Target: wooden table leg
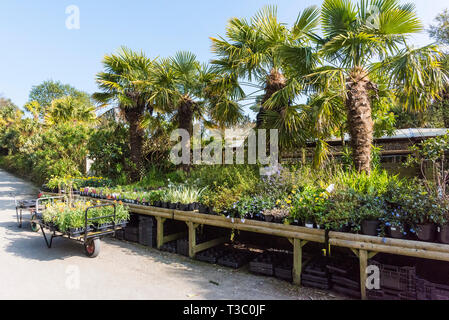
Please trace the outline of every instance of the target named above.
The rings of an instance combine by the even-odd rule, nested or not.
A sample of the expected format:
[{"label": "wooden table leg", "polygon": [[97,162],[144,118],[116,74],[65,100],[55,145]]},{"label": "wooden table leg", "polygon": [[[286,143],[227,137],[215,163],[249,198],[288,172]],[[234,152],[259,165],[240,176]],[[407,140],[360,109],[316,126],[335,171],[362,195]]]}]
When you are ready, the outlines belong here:
[{"label": "wooden table leg", "polygon": [[293,283],[297,285],[301,285],[301,281],[302,263],[302,248],[301,241],[302,240],[294,238],[293,241]]},{"label": "wooden table leg", "polygon": [[156,216],[157,224],[157,247],[159,250],[164,243],[164,223],[166,219],[167,218],[157,217]]},{"label": "wooden table leg", "polygon": [[196,241],[196,229],[198,226],[197,224],[193,224],[195,223],[188,221],[190,222],[187,222],[188,227],[189,239],[189,256],[190,258],[194,258],[196,253],[195,251]]},{"label": "wooden table leg", "polygon": [[360,279],[361,297],[362,301],[367,299],[366,294],[366,282],[367,276],[366,274],[367,268],[368,254],[366,250],[359,250],[360,270]]}]

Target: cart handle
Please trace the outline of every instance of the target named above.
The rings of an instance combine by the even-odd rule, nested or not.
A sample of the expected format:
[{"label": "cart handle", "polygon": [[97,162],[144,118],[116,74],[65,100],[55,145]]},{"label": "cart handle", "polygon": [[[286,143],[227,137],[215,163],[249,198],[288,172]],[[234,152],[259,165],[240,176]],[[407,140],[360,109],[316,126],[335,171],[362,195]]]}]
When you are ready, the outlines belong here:
[{"label": "cart handle", "polygon": [[47,200],[62,199],[62,198],[64,199],[68,198],[64,195],[65,196],[55,196],[51,197],[41,198],[36,199],[36,213],[40,213],[39,210],[39,201]]},{"label": "cart handle", "polygon": [[[106,204],[101,204],[89,207],[85,210],[85,225],[84,242],[88,241],[87,240],[88,232],[87,233],[88,223],[89,221],[93,221],[105,218],[108,218],[113,217],[113,225],[115,230],[116,212],[116,207],[115,203],[108,203]],[[107,207],[108,206],[113,206],[114,210],[114,214],[112,215],[99,217],[93,218],[88,218],[88,211],[91,209],[103,207]]]}]

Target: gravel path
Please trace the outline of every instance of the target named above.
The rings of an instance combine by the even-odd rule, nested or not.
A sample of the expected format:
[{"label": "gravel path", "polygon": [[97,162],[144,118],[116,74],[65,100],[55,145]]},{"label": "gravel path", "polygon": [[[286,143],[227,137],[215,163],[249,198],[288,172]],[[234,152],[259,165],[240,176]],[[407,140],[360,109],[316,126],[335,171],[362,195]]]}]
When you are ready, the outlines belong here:
[{"label": "gravel path", "polygon": [[192,260],[186,257],[168,253],[113,239],[103,240],[100,256],[94,259],[87,258],[84,254],[81,244],[65,239],[55,238],[52,249],[47,248],[41,233],[31,233],[29,223],[25,222],[21,230],[16,226],[13,194],[23,199],[34,198],[38,192],[32,185],[0,169],[0,275],[2,284],[0,288],[0,299],[186,299],[308,299],[338,299],[336,295],[317,290],[296,287],[286,282],[268,277],[257,276],[249,273],[244,269],[238,271]]}]

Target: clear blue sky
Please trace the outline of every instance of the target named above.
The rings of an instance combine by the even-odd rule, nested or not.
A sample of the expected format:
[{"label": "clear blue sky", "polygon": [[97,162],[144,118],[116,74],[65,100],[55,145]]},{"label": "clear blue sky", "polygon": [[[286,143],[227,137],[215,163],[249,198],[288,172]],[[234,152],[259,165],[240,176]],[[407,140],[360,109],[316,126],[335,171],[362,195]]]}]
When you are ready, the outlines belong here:
[{"label": "clear blue sky", "polygon": [[[265,4],[274,4],[278,6],[280,20],[291,25],[294,22],[299,11],[310,5],[320,5],[322,0],[273,0],[269,1],[243,0],[109,0],[50,0],[2,0],[0,4],[0,37],[2,44],[0,51],[0,95],[10,98],[21,107],[28,99],[28,95],[32,86],[49,79],[58,80],[90,93],[96,92],[95,74],[102,69],[101,60],[105,54],[115,51],[119,46],[124,45],[134,49],[143,50],[151,57],[172,55],[178,50],[189,50],[195,53],[201,61],[208,61],[211,57],[209,36],[223,35],[227,20],[232,17],[250,17]],[[417,11],[427,28],[432,22],[436,15],[449,5],[448,0],[410,0],[417,4]],[[77,5],[80,10],[80,30],[67,30],[65,22],[68,16],[65,11],[68,5]],[[412,43],[418,46],[432,42],[424,33],[414,37]]]}]

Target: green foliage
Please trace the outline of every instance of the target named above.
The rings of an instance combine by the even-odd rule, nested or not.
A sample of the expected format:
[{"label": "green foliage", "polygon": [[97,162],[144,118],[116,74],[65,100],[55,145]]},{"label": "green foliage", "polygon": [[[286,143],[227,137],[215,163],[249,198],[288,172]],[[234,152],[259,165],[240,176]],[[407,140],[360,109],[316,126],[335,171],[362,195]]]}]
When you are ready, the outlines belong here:
[{"label": "green foliage", "polygon": [[113,121],[105,121],[89,136],[88,147],[89,158],[96,160],[92,165],[91,170],[95,175],[100,176],[107,177],[113,180],[119,180],[126,171],[127,163],[130,153],[128,142],[128,131],[124,124]]},{"label": "green foliage", "polygon": [[[69,204],[62,202],[56,202],[48,204],[43,212],[43,219],[45,223],[52,223],[62,232],[66,232],[72,228],[81,228],[85,227],[86,209],[94,205],[96,205],[88,201],[87,202],[81,201],[77,201]],[[112,218],[99,218],[102,217],[114,215],[114,208],[111,206],[106,206],[102,207],[94,208],[88,210],[87,218],[90,219],[98,218],[88,223],[88,226],[93,226],[94,223],[98,224],[111,223],[115,220]],[[120,203],[115,203],[116,213],[116,218],[115,223],[129,220],[129,211],[127,207]]]}]

